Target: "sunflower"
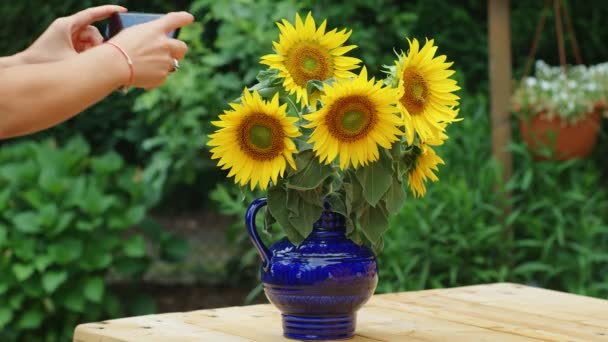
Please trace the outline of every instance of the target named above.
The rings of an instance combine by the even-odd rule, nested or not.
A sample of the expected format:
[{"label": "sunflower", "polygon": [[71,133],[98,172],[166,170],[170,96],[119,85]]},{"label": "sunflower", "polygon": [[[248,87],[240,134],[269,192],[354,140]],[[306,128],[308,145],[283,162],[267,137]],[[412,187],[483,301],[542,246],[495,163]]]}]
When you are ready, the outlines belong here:
[{"label": "sunflower", "polygon": [[314,144],[313,149],[322,162],[329,164],[339,156],[341,169],[346,169],[350,163],[356,168],[377,160],[379,156],[378,146],[388,149],[403,133],[398,129],[403,124],[397,113],[396,103],[398,99],[396,88],[382,87],[382,81],[368,80],[367,70],[364,66],[359,75],[351,80],[339,81],[325,87],[325,93],[321,95],[321,101],[325,105],[319,110],[303,117],[311,122],[303,127],[310,128],[315,128],[307,143]]},{"label": "sunflower", "polygon": [[426,191],[425,181],[428,179],[434,182],[438,180],[437,176],[435,175],[434,171],[438,171],[438,164],[444,164],[444,162],[430,146],[435,146],[442,145],[447,136],[441,131],[438,137],[430,139],[427,141],[421,141],[419,146],[420,152],[416,160],[414,167],[408,171],[407,176],[409,187],[415,197],[423,197]]},{"label": "sunflower", "polygon": [[455,72],[449,69],[452,63],[447,63],[445,55],[434,57],[437,49],[433,40],[427,40],[421,50],[418,41],[414,38],[411,42],[408,38],[409,46],[408,55],[402,54],[396,64],[396,76],[400,97],[399,106],[404,122],[408,144],[412,144],[415,132],[423,140],[427,140],[437,135],[441,130],[440,124],[456,121],[457,111],[453,108],[458,105],[459,97],[452,93],[460,89],[457,85],[456,81],[449,78]]},{"label": "sunflower", "polygon": [[311,13],[308,13],[304,23],[298,13],[295,18],[295,27],[284,18],[281,23],[276,23],[280,31],[279,42],[273,42],[276,54],[265,55],[261,59],[261,63],[267,65],[272,69],[278,70],[278,76],[283,79],[283,86],[289,94],[296,94],[296,99],[303,107],[311,103],[314,98],[318,97],[318,94],[307,94],[306,88],[308,81],[313,80],[324,81],[333,78],[340,80],[356,76],[348,70],[356,69],[361,61],[357,58],[342,56],[357,46],[353,45],[342,46],[350,36],[352,32],[345,29],[338,32],[336,28],[326,33],[326,20],[317,28]]},{"label": "sunflower", "polygon": [[209,146],[212,146],[212,159],[219,159],[218,164],[222,169],[230,169],[228,177],[235,176],[234,182],[243,186],[249,181],[252,191],[259,182],[261,190],[265,190],[270,180],[276,184],[279,176],[283,176],[287,163],[295,170],[295,163],[292,154],[298,152],[292,138],[302,135],[295,125],[297,118],[287,117],[286,112],[286,104],[279,105],[278,93],[268,102],[263,100],[255,90],[252,95],[246,88],[241,103],[230,103],[232,110],[226,110],[223,115],[219,116],[220,120],[211,123],[220,129],[210,136]]}]

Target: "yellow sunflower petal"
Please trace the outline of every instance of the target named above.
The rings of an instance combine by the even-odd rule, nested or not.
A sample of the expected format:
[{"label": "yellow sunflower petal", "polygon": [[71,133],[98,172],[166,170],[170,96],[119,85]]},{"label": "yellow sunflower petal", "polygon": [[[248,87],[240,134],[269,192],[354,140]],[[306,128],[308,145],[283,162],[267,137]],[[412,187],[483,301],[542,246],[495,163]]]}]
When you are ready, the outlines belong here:
[{"label": "yellow sunflower petal", "polygon": [[412,194],[416,197],[421,197],[425,195],[426,191],[426,187],[425,182],[428,180],[435,182],[438,178],[433,171],[437,171],[438,169],[437,165],[445,163],[436,153],[433,149],[423,142],[421,146],[421,153],[417,158],[415,167],[410,170],[407,175],[408,183]]},{"label": "yellow sunflower petal", "polygon": [[274,96],[270,101],[264,101],[255,90],[252,94],[245,88],[242,98],[241,105],[231,104],[232,110],[226,111],[214,125],[220,128],[210,135],[208,145],[212,147],[212,159],[218,159],[218,166],[225,170],[229,169],[228,177],[234,177],[235,183],[245,187],[248,182],[252,191],[258,184],[261,189],[266,189],[270,181],[277,182],[279,176],[283,174],[288,163],[295,170],[295,164],[292,155],[298,151],[292,139],[301,134],[295,125],[295,120],[286,116],[286,105],[280,105],[278,95]]},{"label": "yellow sunflower petal", "polygon": [[399,94],[400,98],[398,106],[402,114],[403,122],[406,129],[406,136],[408,144],[412,144],[416,134],[423,140],[429,140],[441,132],[440,124],[457,121],[452,107],[458,105],[458,96],[452,93],[459,89],[454,80],[450,79],[455,72],[449,69],[452,63],[445,63],[446,56],[435,57],[437,48],[434,44],[434,40],[427,40],[421,48],[417,39],[408,40],[409,46],[408,55],[401,55],[396,64],[395,76],[398,81]]},{"label": "yellow sunflower petal", "polygon": [[379,156],[378,146],[387,148],[403,134],[399,127],[403,124],[399,119],[397,106],[398,96],[398,90],[394,88],[383,87],[381,81],[370,83],[367,77],[367,71],[364,66],[359,75],[352,79],[338,81],[327,87],[321,97],[324,106],[317,111],[303,116],[309,123],[304,126],[314,129],[308,141],[313,145],[313,150],[322,162],[330,163],[339,158],[339,165],[341,169],[346,169],[351,165],[356,168],[377,160]]},{"label": "yellow sunflower petal", "polygon": [[348,71],[358,68],[361,60],[343,55],[355,48],[355,46],[342,46],[352,32],[346,30],[338,31],[334,29],[327,32],[325,19],[318,28],[310,11],[303,22],[299,14],[295,15],[295,25],[286,20],[276,24],[280,30],[279,41],[273,43],[276,54],[269,54],[262,57],[260,63],[267,65],[271,68],[279,71],[279,77],[283,78],[283,86],[289,94],[295,95],[297,101],[302,107],[310,105],[319,94],[308,94],[306,88],[308,81],[313,80],[324,81],[333,78],[337,80],[347,79],[354,75]]}]

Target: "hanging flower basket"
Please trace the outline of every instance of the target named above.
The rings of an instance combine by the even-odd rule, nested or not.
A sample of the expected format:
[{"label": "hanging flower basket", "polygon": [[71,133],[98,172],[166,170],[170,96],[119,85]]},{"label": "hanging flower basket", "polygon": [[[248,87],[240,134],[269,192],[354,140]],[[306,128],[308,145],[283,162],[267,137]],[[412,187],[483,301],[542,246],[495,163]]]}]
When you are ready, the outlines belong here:
[{"label": "hanging flower basket", "polygon": [[585,158],[591,153],[597,141],[598,133],[601,122],[601,115],[606,109],[606,100],[608,93],[608,62],[588,67],[581,65],[570,67],[566,73],[559,67],[551,67],[541,61],[537,61],[535,77],[527,77],[516,90],[513,98],[514,110],[519,115],[519,125],[523,141],[527,144],[537,159],[567,160],[574,158]]},{"label": "hanging flower basket", "polygon": [[[592,151],[597,141],[598,133],[598,128],[600,124],[600,114],[597,112],[592,112],[585,114],[576,124],[571,124],[559,117],[550,117],[545,113],[538,114],[530,118],[520,118],[519,123],[520,131],[523,139],[533,152],[538,160],[552,159],[559,160],[567,160],[575,158],[586,158]],[[543,153],[544,148],[548,148],[552,153],[548,155]]]}]

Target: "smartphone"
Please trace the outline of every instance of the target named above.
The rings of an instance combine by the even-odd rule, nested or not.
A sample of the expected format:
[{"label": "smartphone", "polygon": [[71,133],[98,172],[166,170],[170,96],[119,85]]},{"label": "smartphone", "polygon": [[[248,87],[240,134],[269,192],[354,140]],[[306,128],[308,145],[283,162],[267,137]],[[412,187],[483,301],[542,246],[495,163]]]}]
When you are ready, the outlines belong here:
[{"label": "smartphone", "polygon": [[[107,25],[105,29],[105,36],[106,40],[109,40],[121,31],[132,26],[156,20],[164,16],[164,14],[143,13],[133,12],[129,12],[127,13],[115,13],[111,16]],[[179,33],[179,27],[178,29],[169,33],[168,36],[171,38],[177,38]]]}]

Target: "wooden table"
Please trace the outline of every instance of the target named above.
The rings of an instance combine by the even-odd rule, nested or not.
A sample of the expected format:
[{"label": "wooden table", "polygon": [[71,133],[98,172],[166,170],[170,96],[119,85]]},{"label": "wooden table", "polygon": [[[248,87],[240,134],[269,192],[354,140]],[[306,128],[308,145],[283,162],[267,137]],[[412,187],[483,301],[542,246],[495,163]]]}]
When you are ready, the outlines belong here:
[{"label": "wooden table", "polygon": [[[599,299],[534,288],[515,284],[500,283],[456,288],[376,295],[359,311],[356,337],[349,341],[468,341],[608,341],[608,301]],[[290,341],[282,337],[280,314],[271,304],[250,306],[142,316],[81,325],[76,328],[74,342],[119,342],[143,341],[147,342],[174,341],[184,342],[217,341],[237,342],[254,341],[272,342],[277,341]]]}]

